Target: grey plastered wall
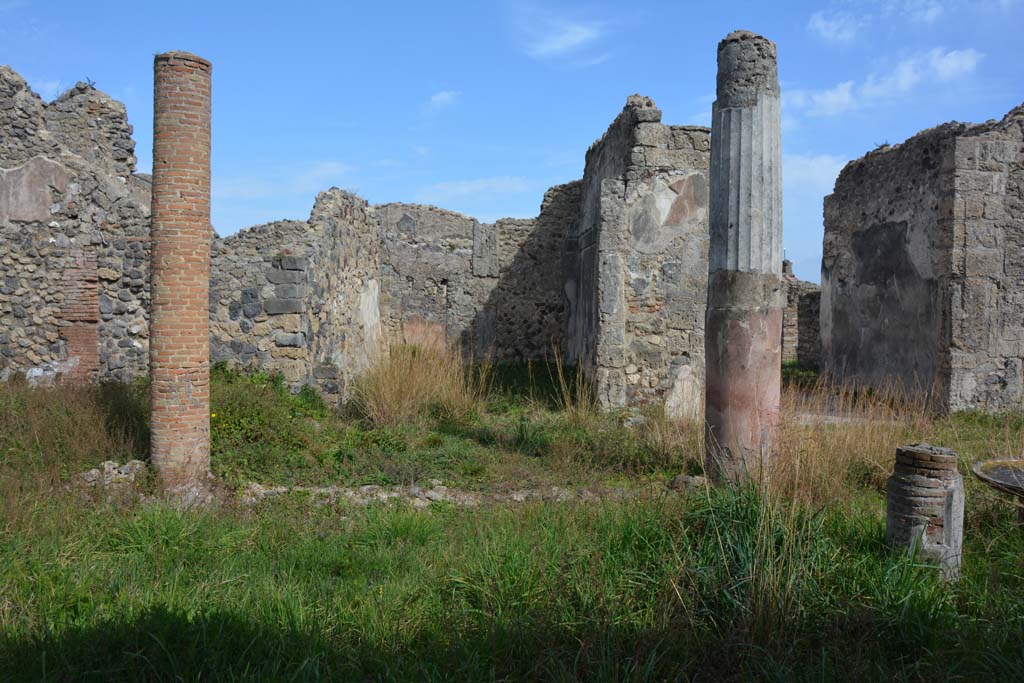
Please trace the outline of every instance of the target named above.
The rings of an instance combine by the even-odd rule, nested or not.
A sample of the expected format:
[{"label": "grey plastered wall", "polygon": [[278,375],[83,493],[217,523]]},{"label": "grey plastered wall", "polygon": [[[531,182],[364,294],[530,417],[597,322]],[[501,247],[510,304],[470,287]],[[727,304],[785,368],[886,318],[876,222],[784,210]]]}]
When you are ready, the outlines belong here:
[{"label": "grey plastered wall", "polygon": [[880,149],[847,165],[837,178],[834,193],[825,198],[820,329],[824,370],[839,380],[879,387],[896,385],[905,389],[943,392],[949,378],[944,375],[941,350],[948,336],[945,294],[949,284],[952,210],[952,172],[955,132],[948,127],[939,127],[920,134],[899,145]]},{"label": "grey plastered wall", "polygon": [[1024,212],[1022,170],[1022,107],[1017,107],[1001,121],[977,125],[951,123],[919,133],[900,145],[880,149],[848,165],[837,180],[835,192],[825,200],[825,236],[822,272],[821,333],[824,368],[841,380],[852,380],[875,386],[896,384],[930,393],[939,408],[998,410],[1019,409],[1024,401],[1022,362],[1024,358],[1024,258]]}]

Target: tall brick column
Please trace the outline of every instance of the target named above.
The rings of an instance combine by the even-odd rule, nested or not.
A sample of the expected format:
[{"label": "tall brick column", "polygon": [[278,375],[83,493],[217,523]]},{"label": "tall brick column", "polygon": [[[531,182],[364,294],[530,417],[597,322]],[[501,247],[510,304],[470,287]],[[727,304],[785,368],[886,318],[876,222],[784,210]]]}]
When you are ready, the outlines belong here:
[{"label": "tall brick column", "polygon": [[151,233],[152,249],[151,333],[150,342],[152,415],[151,458],[164,487],[171,489],[200,483],[209,473],[210,410],[209,403],[209,327],[208,296],[210,272],[210,157],[211,63],[185,52],[168,52],[154,57],[154,130]]},{"label": "tall brick column", "polygon": [[782,316],[784,301],[782,282],[782,211],[780,129],[780,99],[775,44],[749,31],[734,31],[718,45],[717,98],[713,106],[711,149],[709,277],[706,328],[706,470],[715,481],[741,481],[764,476],[777,425],[780,398]]}]

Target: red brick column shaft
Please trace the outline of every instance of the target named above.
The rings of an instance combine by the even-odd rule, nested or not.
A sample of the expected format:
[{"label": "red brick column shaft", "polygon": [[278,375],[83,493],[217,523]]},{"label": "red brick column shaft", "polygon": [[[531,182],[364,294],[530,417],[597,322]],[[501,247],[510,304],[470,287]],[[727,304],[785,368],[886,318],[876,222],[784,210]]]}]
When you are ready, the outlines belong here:
[{"label": "red brick column shaft", "polygon": [[208,297],[210,270],[210,153],[211,63],[185,52],[168,52],[154,57],[154,128],[151,232],[152,248],[151,336],[150,343],[152,416],[151,459],[165,487],[172,488],[202,481],[209,473],[210,408],[209,403],[209,328]]}]

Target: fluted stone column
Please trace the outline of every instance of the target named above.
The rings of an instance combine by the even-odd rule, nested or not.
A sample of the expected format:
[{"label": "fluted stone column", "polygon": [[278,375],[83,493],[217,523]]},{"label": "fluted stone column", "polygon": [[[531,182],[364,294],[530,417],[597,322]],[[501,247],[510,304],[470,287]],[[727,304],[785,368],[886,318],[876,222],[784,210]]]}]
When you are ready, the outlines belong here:
[{"label": "fluted stone column", "polygon": [[763,37],[747,31],[734,31],[718,45],[717,99],[713,106],[711,149],[709,278],[706,326],[706,470],[715,482],[760,480],[766,471],[778,420],[781,379],[781,335],[784,294],[782,286],[782,213],[780,131],[780,97],[775,44]]},{"label": "fluted stone column", "polygon": [[209,475],[210,425],[209,388],[209,292],[211,236],[210,213],[210,157],[211,63],[185,52],[169,52],[154,57],[154,121],[153,168],[151,214],[152,274],[150,345],[152,414],[151,459],[164,486],[170,490],[195,487]]}]

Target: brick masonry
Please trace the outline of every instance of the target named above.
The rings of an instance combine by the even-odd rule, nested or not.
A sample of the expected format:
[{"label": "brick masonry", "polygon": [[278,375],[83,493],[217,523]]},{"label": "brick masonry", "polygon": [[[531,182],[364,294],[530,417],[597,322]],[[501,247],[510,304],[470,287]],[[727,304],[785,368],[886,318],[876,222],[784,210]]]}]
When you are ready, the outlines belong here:
[{"label": "brick masonry", "polygon": [[152,188],[150,369],[152,406],[151,429],[151,458],[164,485],[174,487],[199,481],[209,473],[209,300],[211,228],[210,223],[210,155],[211,63],[188,53],[169,52],[154,57],[154,170]]}]

